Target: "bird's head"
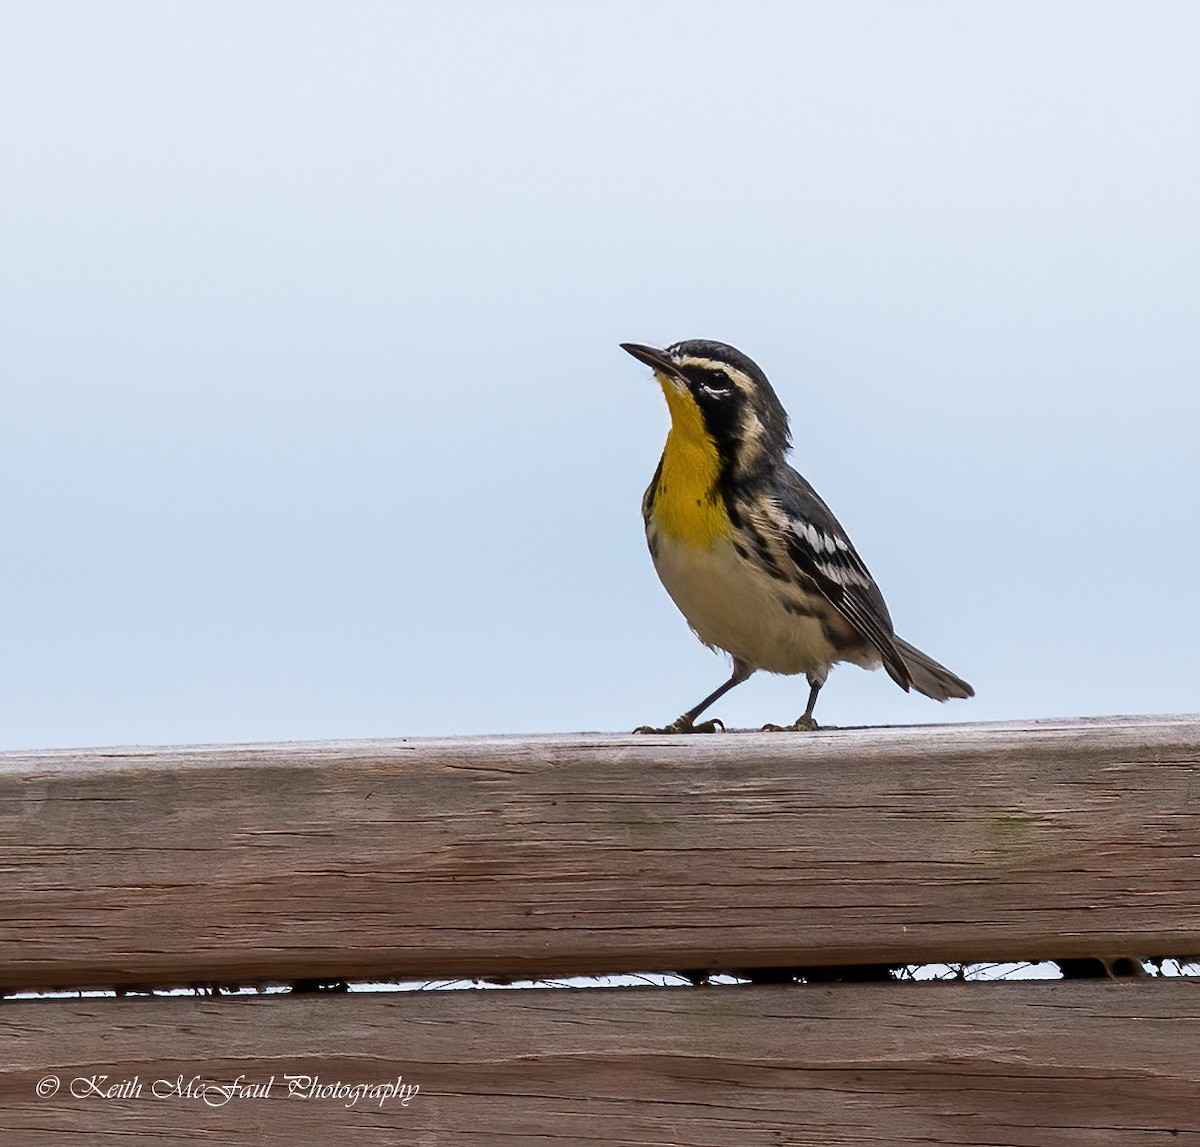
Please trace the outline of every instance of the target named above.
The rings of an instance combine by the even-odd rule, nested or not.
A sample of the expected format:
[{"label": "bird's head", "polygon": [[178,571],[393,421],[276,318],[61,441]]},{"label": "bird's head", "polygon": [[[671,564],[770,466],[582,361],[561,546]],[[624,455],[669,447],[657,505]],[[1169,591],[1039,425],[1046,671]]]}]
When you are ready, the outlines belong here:
[{"label": "bird's head", "polygon": [[694,437],[702,433],[716,448],[725,470],[745,479],[782,461],[789,444],[788,416],[764,373],[750,358],[729,345],[709,340],[684,340],[661,350],[638,344],[622,343],[621,348],[651,367],[666,397],[672,420],[672,432]]}]

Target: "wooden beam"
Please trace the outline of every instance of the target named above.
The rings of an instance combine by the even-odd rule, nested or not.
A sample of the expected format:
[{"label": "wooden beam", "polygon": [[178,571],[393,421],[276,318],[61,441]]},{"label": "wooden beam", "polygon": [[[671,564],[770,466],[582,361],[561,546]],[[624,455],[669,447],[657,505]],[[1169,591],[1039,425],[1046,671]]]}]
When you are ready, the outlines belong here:
[{"label": "wooden beam", "polygon": [[[1134,982],[791,986],[754,988],[488,991],[211,1000],[178,998],[15,1002],[0,1008],[0,1142],[42,1147],[68,1142],[236,1145],[352,1142],[358,1145],[429,1144],[486,1147],[509,1143],[630,1145],[872,1147],[903,1144],[1027,1147],[1199,1147],[1200,1135],[1200,984],[1175,979]],[[417,1085],[406,1106],[400,1097],[313,1096],[311,1083],[289,1098],[287,1076],[317,1077],[321,1085]],[[204,1087],[227,1088],[239,1078],[269,1095],[225,1099]],[[39,1080],[57,1079],[57,1094],[38,1099]],[[117,1088],[111,1098],[98,1098],[94,1088]]]},{"label": "wooden beam", "polygon": [[1200,948],[1200,717],[1120,719],[685,737],[581,736],[44,752],[0,755],[0,922],[0,988],[279,980],[324,976],[395,979],[549,975],[875,962],[972,961],[1090,955],[1192,955]]}]

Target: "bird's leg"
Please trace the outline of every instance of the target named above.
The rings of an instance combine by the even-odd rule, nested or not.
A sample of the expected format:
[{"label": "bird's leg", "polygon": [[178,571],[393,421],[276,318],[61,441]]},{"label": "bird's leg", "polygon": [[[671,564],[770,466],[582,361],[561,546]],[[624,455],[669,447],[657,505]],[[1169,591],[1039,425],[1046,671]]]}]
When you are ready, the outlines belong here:
[{"label": "bird's leg", "polygon": [[810,693],[804,714],[795,722],[794,729],[810,731],[817,730],[819,727],[813,717],[813,713],[819,692],[823,684],[823,680],[814,681],[810,680]]},{"label": "bird's leg", "polygon": [[735,660],[733,673],[730,679],[694,707],[683,714],[668,726],[661,728],[642,726],[633,731],[637,734],[665,734],[714,733],[719,729],[724,732],[724,724],[715,719],[695,724],[696,717],[730,690],[751,675],[753,669]]},{"label": "bird's leg", "polygon": [[763,731],[814,731],[820,728],[812,715],[820,689],[824,683],[824,678],[816,680],[809,677],[810,691],[805,713],[791,726],[781,726],[770,724],[763,726]]}]

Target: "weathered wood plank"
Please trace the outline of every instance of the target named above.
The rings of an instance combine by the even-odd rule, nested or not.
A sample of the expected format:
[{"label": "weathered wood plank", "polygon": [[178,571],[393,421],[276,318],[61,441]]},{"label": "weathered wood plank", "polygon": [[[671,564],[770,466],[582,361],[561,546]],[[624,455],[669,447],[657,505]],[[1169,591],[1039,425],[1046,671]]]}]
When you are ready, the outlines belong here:
[{"label": "weathered wood plank", "polygon": [[[1200,983],[1156,980],[1133,982],[795,986],[762,988],[501,991],[210,1000],[179,998],[17,1002],[0,1007],[0,1142],[40,1147],[66,1142],[184,1144],[406,1144],[487,1147],[505,1143],[775,1147],[878,1147],[882,1144],[1031,1147],[1200,1147]],[[326,1084],[417,1084],[409,1102],[288,1097],[286,1075],[317,1077]],[[171,1092],[172,1080],[272,1085],[268,1098],[188,1099]],[[111,1099],[70,1097],[72,1081],[102,1075],[101,1088],[138,1080]],[[61,1083],[55,1097],[38,1099],[37,1082],[53,1074]]]},{"label": "weathered wood plank", "polygon": [[318,976],[406,979],[480,975],[545,975],[810,964],[1030,958],[1097,954],[1186,955],[1200,952],[1200,718],[1147,718],[678,738],[591,736],[47,752],[0,755],[0,987],[258,980]]}]

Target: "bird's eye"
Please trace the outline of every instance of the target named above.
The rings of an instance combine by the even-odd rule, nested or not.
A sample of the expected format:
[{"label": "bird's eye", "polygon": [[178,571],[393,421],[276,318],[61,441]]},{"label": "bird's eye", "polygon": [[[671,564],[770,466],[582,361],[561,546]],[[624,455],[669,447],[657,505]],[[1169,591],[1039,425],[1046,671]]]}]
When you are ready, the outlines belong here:
[{"label": "bird's eye", "polygon": [[728,376],[723,371],[708,371],[700,384],[702,389],[711,396],[718,397],[727,396],[732,390],[732,383]]}]

